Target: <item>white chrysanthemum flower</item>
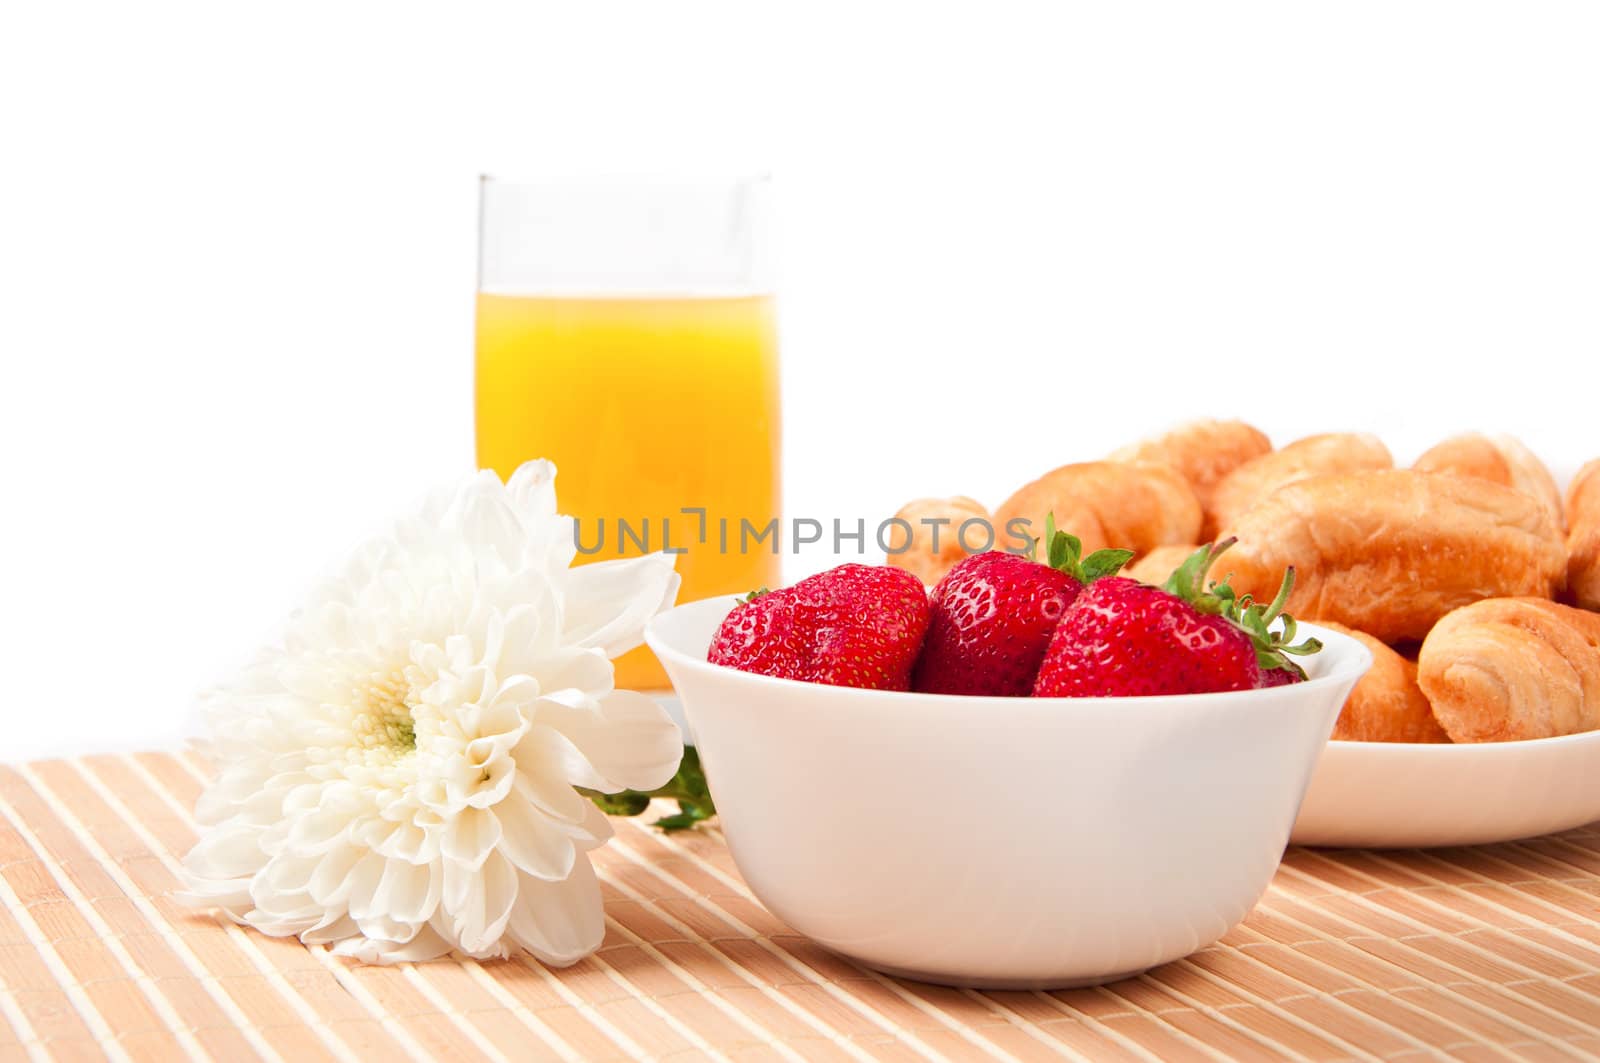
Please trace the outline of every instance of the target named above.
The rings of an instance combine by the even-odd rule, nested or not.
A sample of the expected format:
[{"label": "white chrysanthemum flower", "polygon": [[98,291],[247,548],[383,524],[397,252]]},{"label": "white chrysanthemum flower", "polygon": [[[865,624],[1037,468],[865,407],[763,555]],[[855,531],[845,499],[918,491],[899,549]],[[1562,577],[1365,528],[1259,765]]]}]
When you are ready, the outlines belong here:
[{"label": "white chrysanthemum flower", "polygon": [[221,775],[201,797],[195,813],[207,831],[186,858],[191,903],[219,907],[234,919],[276,936],[293,935],[369,962],[421,960],[456,951],[479,958],[502,957],[518,945],[549,964],[569,965],[596,949],[603,938],[602,897],[587,853],[610,838],[609,822],[575,787],[609,792],[660,787],[674,774],[683,751],[678,729],[652,698],[614,688],[611,658],[639,644],[645,621],[675,600],[679,581],[671,557],[659,554],[574,567],[572,521],[556,514],[553,465],[531,461],[504,484],[487,471],[428,501],[420,514],[366,547],[291,620],[282,644],[265,650],[234,682],[207,695],[204,706]]}]

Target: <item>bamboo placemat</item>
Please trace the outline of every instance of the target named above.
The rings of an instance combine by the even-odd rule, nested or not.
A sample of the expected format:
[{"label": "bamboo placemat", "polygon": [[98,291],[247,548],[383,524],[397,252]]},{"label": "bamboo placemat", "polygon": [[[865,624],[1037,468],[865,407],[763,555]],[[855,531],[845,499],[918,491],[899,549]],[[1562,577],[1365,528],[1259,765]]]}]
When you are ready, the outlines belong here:
[{"label": "bamboo placemat", "polygon": [[626,819],[597,860],[606,895],[608,934],[601,952],[573,968],[553,972],[532,961],[367,967],[190,912],[169,899],[181,858],[196,836],[189,812],[206,776],[205,763],[193,755],[145,754],[40,762],[0,770],[0,1058],[281,1060],[714,1058],[724,1060],[1367,1058],[1600,1058],[1600,831],[1593,827],[1514,845],[1425,852],[1290,851],[1269,892],[1247,921],[1214,947],[1115,986],[1053,993],[965,992],[893,980],[842,961],[788,930],[754,903],[714,829],[670,837]]}]

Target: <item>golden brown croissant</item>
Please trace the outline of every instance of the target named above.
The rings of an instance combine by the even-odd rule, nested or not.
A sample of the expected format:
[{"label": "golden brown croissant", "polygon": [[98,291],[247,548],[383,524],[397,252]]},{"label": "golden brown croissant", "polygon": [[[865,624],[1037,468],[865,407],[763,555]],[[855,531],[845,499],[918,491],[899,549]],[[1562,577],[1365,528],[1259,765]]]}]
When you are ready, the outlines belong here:
[{"label": "golden brown croissant", "polygon": [[1477,477],[1521,491],[1543,504],[1551,516],[1553,524],[1559,529],[1563,526],[1561,495],[1553,477],[1540,459],[1518,440],[1509,436],[1489,437],[1476,433],[1466,433],[1443,441],[1421,455],[1412,466],[1415,470]]},{"label": "golden brown croissant", "polygon": [[1214,488],[1209,513],[1212,530],[1233,525],[1253,505],[1283,486],[1313,476],[1393,467],[1392,457],[1382,442],[1373,435],[1336,433],[1305,437],[1278,450],[1250,460],[1226,475]]},{"label": "golden brown croissant", "polygon": [[1216,484],[1229,472],[1248,461],[1272,451],[1270,439],[1258,429],[1241,421],[1197,420],[1115,451],[1107,459],[1115,461],[1147,461],[1167,464],[1178,470],[1188,481],[1204,511],[1209,512],[1211,496]]},{"label": "golden brown croissant", "polygon": [[1166,544],[1156,547],[1124,568],[1120,574],[1146,583],[1159,586],[1190,556],[1199,549],[1198,544]]},{"label": "golden brown croissant", "polygon": [[1326,621],[1317,621],[1320,625],[1355,638],[1368,648],[1373,656],[1373,666],[1356,685],[1343,708],[1332,733],[1334,740],[1389,742],[1431,743],[1449,742],[1449,737],[1434,716],[1429,702],[1417,683],[1417,665],[1383,643],[1364,632]]},{"label": "golden brown croissant", "polygon": [[1167,543],[1192,543],[1200,533],[1200,503],[1184,477],[1172,467],[1146,461],[1084,461],[1054,469],[1010,496],[994,514],[1001,536],[1010,535],[1012,520],[1026,520],[1032,536],[1044,535],[1046,514],[1055,514],[1057,527],[1082,539],[1085,554],[1112,545],[1140,554]]},{"label": "golden brown croissant", "polygon": [[1026,535],[1042,537],[1047,514],[1053,514],[1057,527],[1082,539],[1084,553],[1107,547],[1127,548],[1140,554],[1162,544],[1194,542],[1198,536],[1202,518],[1200,505],[1186,479],[1173,467],[1159,463],[1098,461],[1072,464],[1057,468],[1015,492],[996,512],[997,531],[1003,538],[1012,534],[1012,521],[1028,521]]},{"label": "golden brown croissant", "polygon": [[[911,527],[909,538],[904,527],[896,523],[889,524],[885,536],[888,564],[907,570],[929,585],[937,583],[953,566],[972,552],[983,552],[990,536],[991,518],[987,509],[980,503],[966,496],[955,496],[947,498],[924,498],[908,502],[894,516]],[[962,531],[964,523],[970,520],[982,521],[982,526],[973,525]]]},{"label": "golden brown croissant", "polygon": [[1554,535],[1548,513],[1527,495],[1483,480],[1402,470],[1383,470],[1310,478],[1280,489],[1249,511],[1227,531],[1240,541],[1213,569],[1234,572],[1233,587],[1267,601],[1274,595],[1286,566],[1295,566],[1298,580],[1288,607],[1296,616],[1336,621],[1388,642],[1423,638],[1442,615],[1478,599],[1523,595],[1551,598],[1565,583],[1566,551]]},{"label": "golden brown croissant", "polygon": [[1567,496],[1567,515],[1570,531],[1567,542],[1569,554],[1568,582],[1572,600],[1583,609],[1600,610],[1600,459],[1587,463],[1569,485]]},{"label": "golden brown croissant", "polygon": [[1485,600],[1456,610],[1441,620],[1423,643],[1418,670],[1420,686],[1432,703],[1434,714],[1454,742],[1477,742],[1544,738],[1600,728],[1600,616],[1540,599],[1509,598]]}]

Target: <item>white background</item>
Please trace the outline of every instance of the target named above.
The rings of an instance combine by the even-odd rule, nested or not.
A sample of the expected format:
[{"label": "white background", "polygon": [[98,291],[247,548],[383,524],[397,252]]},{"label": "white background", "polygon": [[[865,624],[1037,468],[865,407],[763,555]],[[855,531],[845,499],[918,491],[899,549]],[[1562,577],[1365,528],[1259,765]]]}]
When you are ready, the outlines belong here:
[{"label": "white background", "polygon": [[[967,492],[993,504],[1031,476],[1192,415],[1244,415],[1284,441],[1315,430],[1374,429],[1406,461],[1438,437],[1471,426],[1520,434],[1563,474],[1600,451],[1600,10],[1590,4],[1371,3],[905,7],[863,4],[436,5],[424,16],[401,5],[12,4],[0,23],[0,458],[6,502],[0,533],[0,759],[175,741],[195,692],[250,652],[322,569],[433,483],[471,467],[471,345],[478,173],[773,172],[778,186],[790,514],[879,518],[916,494]],[[815,553],[797,559],[794,575],[828,564]]]}]

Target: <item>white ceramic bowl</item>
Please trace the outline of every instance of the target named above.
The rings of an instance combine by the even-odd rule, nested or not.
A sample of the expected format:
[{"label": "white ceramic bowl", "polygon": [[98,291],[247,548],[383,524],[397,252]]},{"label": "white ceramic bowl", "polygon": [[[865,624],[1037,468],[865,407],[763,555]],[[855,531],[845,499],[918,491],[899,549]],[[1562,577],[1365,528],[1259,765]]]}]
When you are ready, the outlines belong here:
[{"label": "white ceramic bowl", "polygon": [[1264,891],[1280,859],[1313,766],[1347,693],[1371,663],[1368,651],[1354,640],[1302,624],[1327,644],[1310,664],[1311,680],[1293,686],[1216,695],[1111,699],[982,698],[899,693],[824,686],[748,674],[704,661],[713,633],[735,601],[724,597],[683,605],[654,619],[646,635],[682,700],[734,860],[753,891],[778,918],[829,948],[878,969],[927,981],[990,988],[1056,988],[1116,980],[1185,955],[1217,939],[1244,917]]},{"label": "white ceramic bowl", "polygon": [[1537,740],[1455,745],[1354,742],[1330,742],[1322,754],[1292,834],[1293,843],[1328,846],[1395,847],[1466,845],[1508,841],[1578,827],[1600,819],[1600,731]]}]

